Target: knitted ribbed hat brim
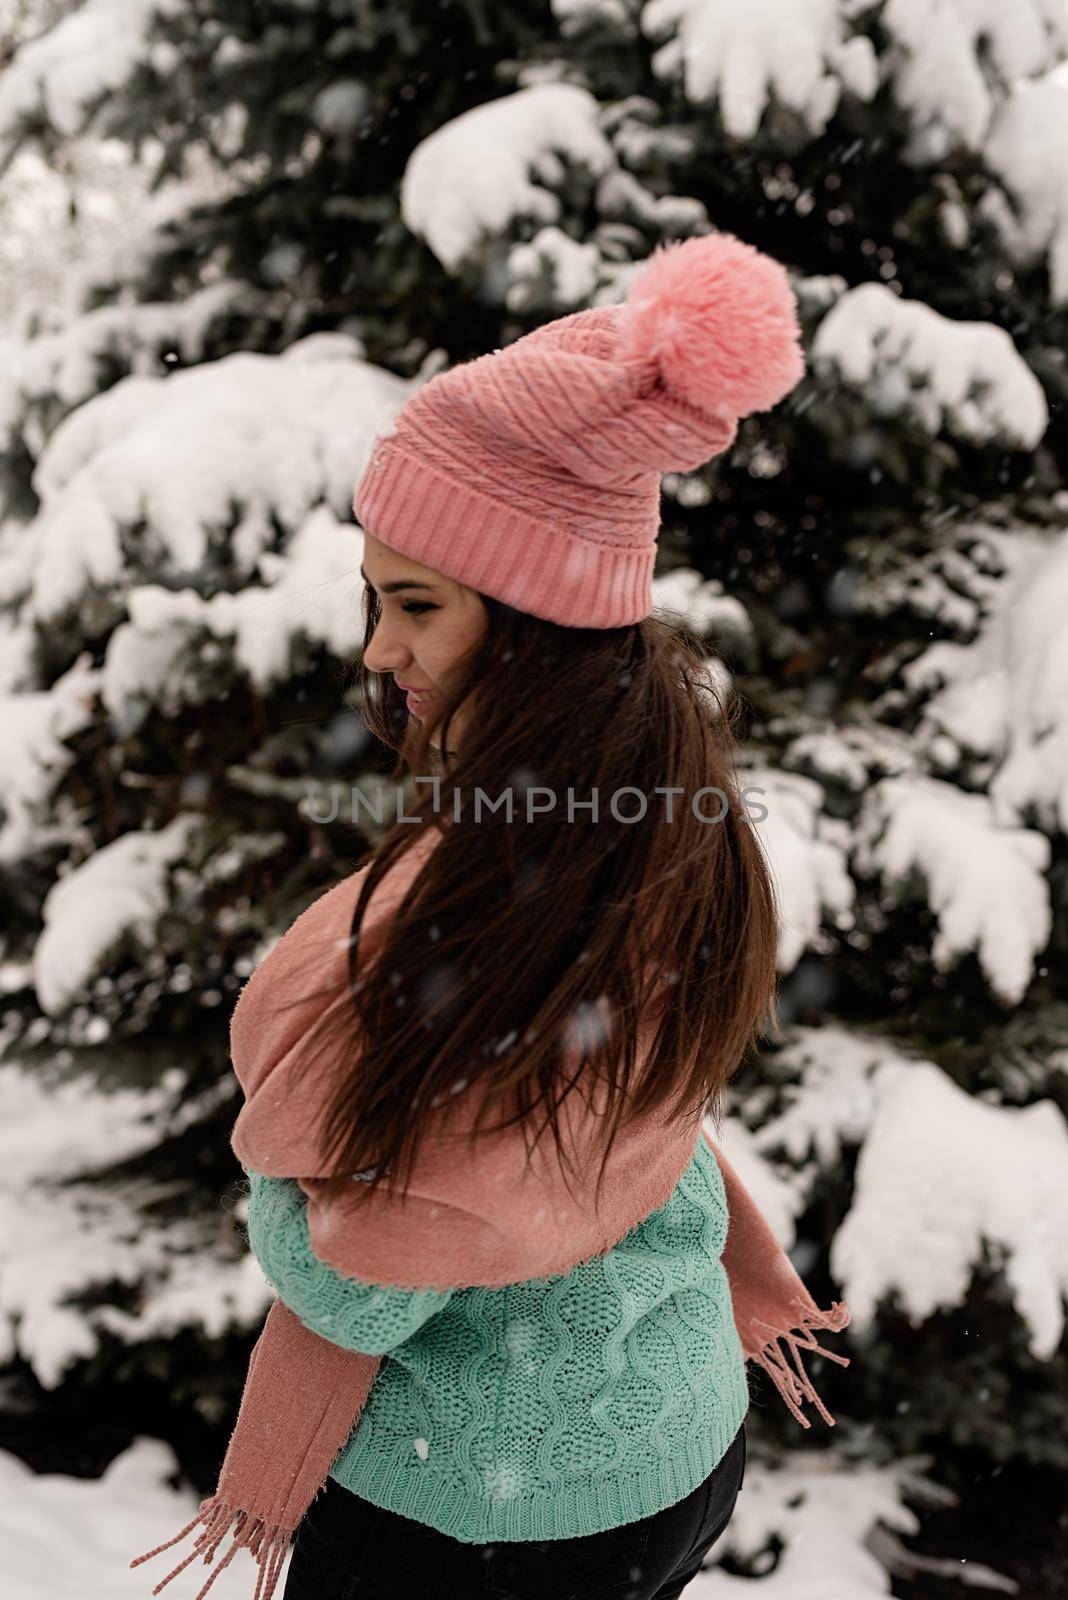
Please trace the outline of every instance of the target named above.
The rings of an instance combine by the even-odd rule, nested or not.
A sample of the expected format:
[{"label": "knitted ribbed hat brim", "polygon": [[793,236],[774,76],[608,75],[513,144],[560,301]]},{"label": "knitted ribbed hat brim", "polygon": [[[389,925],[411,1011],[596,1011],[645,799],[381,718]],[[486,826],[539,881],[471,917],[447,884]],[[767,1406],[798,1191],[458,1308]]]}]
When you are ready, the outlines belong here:
[{"label": "knitted ribbed hat brim", "polygon": [[[599,628],[621,627],[646,619],[650,609],[650,586],[656,555],[656,545],[629,546],[601,543],[483,496],[398,448],[376,460],[360,483],[353,507],[358,521],[392,549],[484,594],[558,624],[574,626],[576,615],[588,614]],[[639,492],[651,517],[657,514],[659,483],[651,478]]]}]

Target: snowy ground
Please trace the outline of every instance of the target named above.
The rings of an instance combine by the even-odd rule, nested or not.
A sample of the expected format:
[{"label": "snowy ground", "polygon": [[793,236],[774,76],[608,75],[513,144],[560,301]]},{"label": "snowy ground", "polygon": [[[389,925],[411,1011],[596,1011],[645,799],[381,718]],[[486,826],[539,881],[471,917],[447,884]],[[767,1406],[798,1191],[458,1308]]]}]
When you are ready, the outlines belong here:
[{"label": "snowy ground", "polygon": [[[153,1587],[192,1550],[192,1537],[131,1571],[129,1560],[171,1537],[196,1515],[199,1498],[190,1488],[175,1492],[165,1482],[175,1468],[174,1454],[163,1442],[142,1438],[115,1460],[101,1478],[95,1480],[34,1473],[12,1454],[0,1451],[0,1562],[5,1600],[125,1600],[134,1597],[149,1600]],[[245,1555],[221,1574],[209,1592],[213,1600],[248,1600],[255,1587],[255,1566]],[[192,1600],[209,1573],[200,1561],[192,1564],[162,1591],[167,1600]],[[282,1595],[284,1576],[275,1593]]]}]

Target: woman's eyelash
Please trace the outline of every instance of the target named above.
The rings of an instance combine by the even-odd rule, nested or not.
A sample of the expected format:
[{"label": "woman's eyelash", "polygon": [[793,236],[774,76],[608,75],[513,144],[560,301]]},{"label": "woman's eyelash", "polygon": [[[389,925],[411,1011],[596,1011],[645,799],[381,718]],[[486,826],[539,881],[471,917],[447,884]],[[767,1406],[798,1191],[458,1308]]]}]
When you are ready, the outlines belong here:
[{"label": "woman's eyelash", "polygon": [[438,608],[431,603],[425,602],[413,602],[406,602],[401,608],[406,612],[412,612],[416,613],[429,611]]}]

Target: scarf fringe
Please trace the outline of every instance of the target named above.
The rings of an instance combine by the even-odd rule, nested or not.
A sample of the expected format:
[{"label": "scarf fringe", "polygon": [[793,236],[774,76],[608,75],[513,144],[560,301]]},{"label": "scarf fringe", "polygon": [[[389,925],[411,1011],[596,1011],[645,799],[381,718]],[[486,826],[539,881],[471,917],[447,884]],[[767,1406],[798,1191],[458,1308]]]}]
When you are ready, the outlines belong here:
[{"label": "scarf fringe", "polygon": [[[805,1310],[806,1302],[796,1297],[792,1303],[802,1309],[802,1314],[789,1329],[778,1329],[763,1321],[754,1322],[754,1326],[766,1328],[772,1336],[750,1357],[770,1375],[788,1408],[805,1429],[811,1428],[810,1421],[801,1414],[800,1406],[806,1399],[813,1403],[829,1426],[835,1426],[835,1421],[823,1404],[802,1365],[798,1346],[814,1351],[844,1367],[850,1366],[850,1359],[821,1347],[812,1333],[812,1328],[838,1332],[851,1322],[851,1312],[846,1302],[833,1302],[828,1312]],[[793,1356],[796,1372],[789,1367],[779,1341],[785,1342]]]},{"label": "scarf fringe", "polygon": [[154,1596],[203,1552],[204,1562],[210,1562],[228,1532],[234,1531],[234,1540],[225,1556],[217,1565],[194,1599],[201,1600],[240,1548],[247,1548],[256,1560],[259,1570],[253,1600],[271,1600],[280,1575],[293,1530],[281,1525],[267,1526],[261,1517],[250,1517],[248,1512],[229,1505],[216,1494],[203,1500],[196,1517],[168,1541],[130,1561],[131,1569],[180,1542],[201,1523],[205,1523],[189,1555],[152,1589]]}]

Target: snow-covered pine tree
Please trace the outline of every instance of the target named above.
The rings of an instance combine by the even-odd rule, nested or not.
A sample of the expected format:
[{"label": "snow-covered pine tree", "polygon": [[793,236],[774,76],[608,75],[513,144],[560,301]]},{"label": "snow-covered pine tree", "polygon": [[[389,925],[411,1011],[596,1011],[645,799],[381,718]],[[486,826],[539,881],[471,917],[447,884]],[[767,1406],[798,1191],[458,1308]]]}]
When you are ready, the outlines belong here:
[{"label": "snow-covered pine tree", "polygon": [[[358,531],[347,526],[349,491],[375,429],[437,362],[503,344],[545,318],[623,296],[634,269],[660,240],[726,229],[790,267],[806,322],[810,372],[707,472],[668,479],[657,604],[684,616],[748,707],[748,781],[767,790],[763,828],[782,898],[783,1040],[737,1079],[729,1154],[792,1246],[813,1292],[847,1298],[851,1366],[810,1365],[838,1426],[803,1437],[758,1390],[752,1416],[755,1474],[764,1455],[781,1467],[723,1541],[726,1555],[787,1597],[809,1573],[849,1573],[849,1597],[944,1592],[938,1580],[986,1562],[1035,1597],[1063,1589],[1067,1295],[1066,830],[1068,829],[1068,20],[1060,0],[557,0],[491,8],[465,0],[432,9],[366,3],[254,10],[92,0],[20,47],[0,76],[0,139],[51,152],[94,130],[119,135],[169,178],[206,161],[203,195],[117,251],[61,315],[7,331],[0,552],[5,976],[0,1307],[12,1370],[29,1372],[39,1405],[74,1389],[140,1398],[149,1378],[193,1404],[215,1429],[197,1448],[158,1412],[210,1491],[225,1439],[231,1346],[266,1303],[222,1207],[231,1171],[225,1013],[249,966],[302,904],[345,866],[352,833],[319,827],[299,804],[308,772],[346,783],[375,766],[342,708],[341,667],[358,646]],[[922,1527],[915,1514],[941,1494],[959,1504]]]}]

